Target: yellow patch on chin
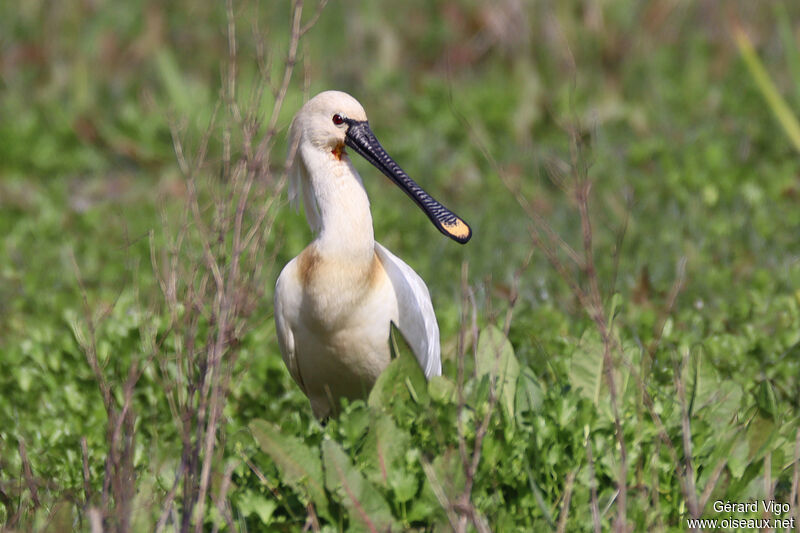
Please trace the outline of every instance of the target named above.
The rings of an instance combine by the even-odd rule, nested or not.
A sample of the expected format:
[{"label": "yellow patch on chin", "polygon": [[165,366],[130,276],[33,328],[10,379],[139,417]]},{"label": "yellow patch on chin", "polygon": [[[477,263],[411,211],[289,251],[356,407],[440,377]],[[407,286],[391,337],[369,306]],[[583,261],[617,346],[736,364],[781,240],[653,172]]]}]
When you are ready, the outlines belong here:
[{"label": "yellow patch on chin", "polygon": [[470,234],[470,230],[468,226],[461,220],[457,218],[454,223],[450,224],[443,222],[443,226],[447,232],[457,238],[462,239],[466,238]]},{"label": "yellow patch on chin", "polygon": [[345,149],[345,145],[342,143],[336,146],[331,152],[337,160],[341,161],[344,154],[345,155],[346,154]]}]

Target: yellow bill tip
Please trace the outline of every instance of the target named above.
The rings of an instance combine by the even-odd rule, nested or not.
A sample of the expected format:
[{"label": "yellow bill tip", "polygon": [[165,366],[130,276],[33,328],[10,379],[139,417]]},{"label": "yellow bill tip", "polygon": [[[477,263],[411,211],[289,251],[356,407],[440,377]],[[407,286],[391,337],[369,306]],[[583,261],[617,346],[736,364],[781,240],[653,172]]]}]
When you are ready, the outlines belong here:
[{"label": "yellow bill tip", "polygon": [[464,221],[459,218],[455,218],[455,220],[451,222],[442,222],[442,226],[448,234],[456,240],[463,243],[467,242],[471,236],[471,229]]}]

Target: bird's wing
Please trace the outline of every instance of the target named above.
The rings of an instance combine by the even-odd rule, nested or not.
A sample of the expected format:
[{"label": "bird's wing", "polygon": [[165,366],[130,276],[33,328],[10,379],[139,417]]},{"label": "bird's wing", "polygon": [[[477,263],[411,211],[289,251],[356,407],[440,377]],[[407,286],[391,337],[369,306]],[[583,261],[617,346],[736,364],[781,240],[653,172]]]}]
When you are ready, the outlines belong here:
[{"label": "bird's wing", "polygon": [[293,379],[304,392],[306,391],[300,372],[296,357],[294,335],[286,315],[286,308],[290,301],[300,290],[294,282],[295,277],[292,273],[296,263],[296,258],[288,263],[279,276],[276,285],[274,299],[274,314],[278,341],[283,360]]},{"label": "bird's wing", "polygon": [[441,375],[441,365],[439,331],[429,292],[424,282],[414,270],[376,241],[375,250],[394,288],[398,305],[399,321],[396,325],[412,349],[426,377]]}]

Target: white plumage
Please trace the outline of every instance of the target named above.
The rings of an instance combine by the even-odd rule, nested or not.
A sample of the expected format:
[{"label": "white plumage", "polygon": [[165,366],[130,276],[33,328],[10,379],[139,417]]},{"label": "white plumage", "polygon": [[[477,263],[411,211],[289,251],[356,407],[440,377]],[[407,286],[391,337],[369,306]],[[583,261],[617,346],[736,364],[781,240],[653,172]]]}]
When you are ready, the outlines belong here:
[{"label": "white plumage", "polygon": [[441,374],[439,330],[428,290],[422,279],[405,263],[375,241],[368,198],[360,177],[345,151],[345,144],[363,155],[397,183],[423,208],[439,230],[464,243],[470,238],[469,226],[425,193],[388,157],[370,131],[364,110],[354,98],[342,92],[326,91],[307,102],[295,117],[290,130],[290,140],[297,148],[289,189],[290,199],[295,203],[301,191],[308,222],[315,235],[314,240],[283,269],[277,281],[274,301],[276,326],[282,356],[293,378],[309,399],[315,416],[321,418],[338,413],[340,398],[363,398],[390,361],[388,341],[392,321],[408,342],[427,378]]}]

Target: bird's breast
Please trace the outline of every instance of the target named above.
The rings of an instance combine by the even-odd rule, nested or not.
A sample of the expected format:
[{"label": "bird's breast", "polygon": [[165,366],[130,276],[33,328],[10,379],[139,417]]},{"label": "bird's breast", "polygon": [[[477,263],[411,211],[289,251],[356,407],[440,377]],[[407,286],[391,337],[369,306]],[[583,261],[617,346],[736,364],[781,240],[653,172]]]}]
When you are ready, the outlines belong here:
[{"label": "bird's breast", "polygon": [[398,322],[398,303],[392,284],[379,258],[374,253],[368,262],[350,261],[333,257],[327,257],[312,247],[297,257],[295,273],[302,297],[286,311],[294,336],[297,363],[307,393],[316,412],[329,403],[328,396],[357,398],[365,395],[390,360],[388,345],[390,322]]},{"label": "bird's breast", "polygon": [[[323,332],[338,332],[359,320],[368,322],[382,320],[384,314],[389,320],[396,303],[391,292],[391,284],[379,257],[373,252],[367,260],[344,256],[340,257],[324,254],[311,245],[298,257],[297,272],[303,295],[302,303],[304,315],[308,320],[308,326]],[[369,316],[361,317],[366,312],[378,312],[371,320]]]}]

